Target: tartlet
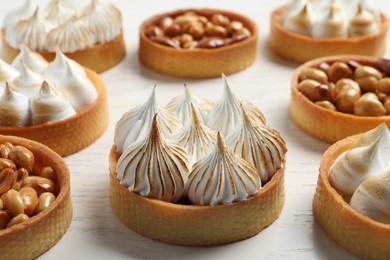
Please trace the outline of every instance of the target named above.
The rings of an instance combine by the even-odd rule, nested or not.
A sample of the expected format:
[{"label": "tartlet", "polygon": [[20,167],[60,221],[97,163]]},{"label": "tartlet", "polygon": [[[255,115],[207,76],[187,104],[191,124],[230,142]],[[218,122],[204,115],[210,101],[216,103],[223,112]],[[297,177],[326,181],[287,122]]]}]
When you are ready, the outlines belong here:
[{"label": "tartlet", "polygon": [[331,185],[329,179],[330,168],[341,154],[347,150],[358,140],[361,135],[355,135],[344,139],[332,145],[324,154],[320,166],[320,170],[318,182],[313,204],[313,212],[316,219],[325,232],[342,246],[352,253],[364,259],[388,259],[390,253],[390,249],[389,245],[390,241],[390,225],[378,222],[359,213],[350,206],[336,190]]},{"label": "tartlet", "polygon": [[96,89],[98,94],[97,99],[90,105],[77,113],[73,116],[56,122],[52,122],[34,126],[18,127],[0,127],[0,134],[9,135],[13,135],[31,139],[46,145],[62,156],[67,156],[85,148],[98,139],[104,132],[108,125],[108,109],[106,89],[103,81],[96,73],[89,69],[85,68],[86,75],[92,82]]},{"label": "tartlet", "polygon": [[[254,21],[242,15],[227,11],[216,9],[184,9],[156,15],[144,21],[140,28],[140,36],[139,57],[141,62],[147,67],[157,72],[172,76],[184,78],[205,78],[218,77],[223,73],[227,75],[240,71],[252,64],[256,56],[258,30]],[[246,39],[227,46],[211,49],[200,49],[200,48],[188,50],[171,48],[154,42],[147,37],[145,32],[151,26],[155,24],[162,18],[168,16],[176,17],[187,12],[195,12],[208,18],[217,13],[224,15],[233,20],[240,21],[252,34]]]},{"label": "tartlet", "polygon": [[381,57],[384,55],[386,48],[386,42],[388,27],[388,19],[382,12],[380,15],[380,29],[378,34],[357,37],[355,38],[314,38],[289,31],[282,26],[281,21],[282,14],[286,6],[282,6],[274,10],[271,15],[270,21],[271,25],[271,29],[269,41],[269,47],[274,53],[283,58],[294,62],[301,63],[317,58],[325,56],[347,54],[366,55],[370,56]]},{"label": "tartlet", "polygon": [[37,142],[18,137],[0,135],[0,143],[9,142],[15,145],[23,146],[30,150],[34,154],[35,158],[36,167],[51,166],[56,173],[59,190],[57,197],[51,205],[44,211],[32,217],[24,222],[0,231],[0,244],[1,242],[0,253],[1,257],[5,259],[32,259],[37,257],[46,251],[59,241],[68,228],[72,220],[72,206],[70,192],[70,174],[65,162],[60,156],[47,147]]},{"label": "tartlet", "polygon": [[312,136],[322,141],[329,143],[333,143],[346,137],[367,131],[379,125],[384,122],[390,127],[390,116],[360,116],[334,111],[318,106],[298,90],[299,76],[304,69],[311,67],[317,68],[323,62],[332,63],[338,61],[342,61],[346,62],[350,61],[357,62],[362,65],[367,65],[374,66],[378,59],[374,57],[354,55],[345,55],[341,56],[333,56],[316,59],[306,63],[301,66],[294,72],[291,83],[291,93],[290,114],[293,120],[297,125],[301,129]]}]

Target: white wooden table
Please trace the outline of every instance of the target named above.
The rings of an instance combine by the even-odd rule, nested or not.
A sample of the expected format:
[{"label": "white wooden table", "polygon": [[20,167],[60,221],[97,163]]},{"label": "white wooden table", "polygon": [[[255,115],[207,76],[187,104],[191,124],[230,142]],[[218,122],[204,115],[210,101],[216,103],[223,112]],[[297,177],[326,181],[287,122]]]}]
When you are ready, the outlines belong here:
[{"label": "white wooden table", "polygon": [[[72,173],[72,198],[74,209],[73,222],[64,237],[39,259],[356,259],[352,255],[338,245],[325,234],[313,218],[312,209],[312,201],[316,186],[319,163],[323,152],[327,149],[328,145],[312,138],[298,129],[289,117],[288,110],[290,95],[290,79],[296,65],[282,60],[273,55],[266,46],[269,33],[269,16],[272,10],[286,2],[282,0],[266,1],[233,0],[215,1],[200,0],[196,1],[160,0],[129,1],[123,0],[111,0],[122,10],[127,51],[127,57],[117,66],[101,75],[105,82],[108,92],[110,115],[110,124],[104,135],[92,145],[84,150],[65,159]],[[262,110],[270,126],[278,130],[286,141],[288,147],[286,177],[286,200],[284,208],[278,220],[257,235],[247,240],[223,246],[203,248],[196,248],[175,246],[148,239],[130,230],[121,223],[112,212],[109,201],[108,153],[113,142],[115,124],[124,112],[146,100],[150,93],[154,84],[158,84],[157,93],[158,99],[162,105],[183,91],[183,83],[189,84],[193,93],[201,95],[215,102],[220,96],[223,89],[222,79],[196,80],[177,79],[157,74],[142,66],[138,59],[138,28],[142,21],[154,14],[182,7],[216,7],[243,13],[256,21],[260,30],[260,36],[256,61],[252,66],[243,71],[228,77],[234,92],[251,101]],[[22,3],[22,0],[12,1],[2,0],[0,4],[0,22],[6,13]],[[390,10],[390,1],[375,1],[381,10]]]}]

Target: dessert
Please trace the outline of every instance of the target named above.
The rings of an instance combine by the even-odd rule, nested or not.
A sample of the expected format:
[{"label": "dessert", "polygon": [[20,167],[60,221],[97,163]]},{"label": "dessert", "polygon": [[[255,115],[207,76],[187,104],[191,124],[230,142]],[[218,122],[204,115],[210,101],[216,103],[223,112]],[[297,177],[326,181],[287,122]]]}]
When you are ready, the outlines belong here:
[{"label": "dessert", "polygon": [[389,76],[390,68],[388,60],[364,56],[331,56],[311,61],[299,67],[294,73],[292,79],[290,113],[293,120],[301,129],[319,140],[329,143],[333,143],[348,136],[364,132],[373,128],[384,122],[390,126],[390,121]]},{"label": "dessert", "polygon": [[390,175],[389,170],[390,156],[390,135],[388,129],[384,123],[376,128],[365,133],[346,138],[334,144],[324,153],[321,163],[318,183],[313,205],[313,212],[316,219],[325,232],[350,252],[364,259],[387,259],[390,254],[389,244],[390,240],[390,194],[389,185]]},{"label": "dessert", "polygon": [[48,61],[54,60],[56,50],[62,51],[65,55],[81,64],[97,72],[102,72],[112,67],[121,61],[125,55],[125,46],[123,37],[122,20],[120,11],[113,4],[99,0],[91,0],[86,4],[75,7],[68,5],[59,0],[51,0],[47,6],[38,6],[31,0],[26,0],[24,5],[17,9],[7,14],[4,20],[2,35],[2,57],[6,62],[11,63],[19,53],[23,44],[30,48],[30,49],[39,53]]},{"label": "dessert", "polygon": [[338,0],[326,1],[292,0],[288,5],[280,7],[274,10],[271,15],[271,31],[269,41],[269,47],[274,53],[283,58],[295,62],[302,63],[317,58],[325,56],[345,54],[350,54],[374,56],[379,58],[384,55],[386,48],[386,40],[388,28],[388,19],[385,15],[375,8],[371,1],[342,1]]},{"label": "dessert", "polygon": [[[265,124],[264,118],[259,110],[251,102],[238,98],[231,90],[225,77],[225,94],[214,106],[209,100],[193,95],[186,86],[184,94],[171,100],[166,107],[158,107],[155,97],[155,90],[145,104],[135,108],[124,114],[116,126],[114,143],[109,156],[110,170],[110,200],[113,210],[121,221],[131,229],[145,236],[172,244],[196,246],[207,246],[224,244],[245,239],[254,235],[270,224],[279,216],[284,204],[284,176],[286,145],[278,133]],[[236,108],[236,104],[241,114],[235,118],[234,125],[224,123],[211,127],[210,118],[216,117],[218,113],[214,111]],[[225,117],[223,122],[228,122],[228,113],[221,113],[219,117]],[[249,154],[246,150],[251,146],[256,147]],[[225,128],[232,129],[232,137],[228,133]],[[244,141],[238,140],[246,134]]]},{"label": "dessert", "polygon": [[5,259],[34,259],[56,244],[65,233],[72,220],[72,206],[70,194],[70,173],[63,159],[48,147],[33,141],[18,137],[0,135],[0,174],[1,178],[0,189],[0,244],[0,255]]},{"label": "dessert", "polygon": [[[38,141],[50,147],[62,156],[67,156],[84,148],[92,143],[102,135],[108,124],[108,113],[106,92],[102,80],[91,70],[85,69],[75,62],[69,59],[65,55],[58,51],[55,60],[47,64],[42,68],[36,64],[43,64],[41,56],[23,47],[21,53],[16,59],[20,65],[21,71],[14,74],[14,68],[4,66],[4,74],[9,74],[9,81],[5,81],[0,87],[0,108],[2,112],[0,116],[0,134],[16,135]],[[23,57],[28,57],[25,64]]]},{"label": "dessert", "polygon": [[140,38],[139,57],[141,62],[149,68],[160,73],[176,77],[191,78],[202,78],[219,77],[221,73],[230,74],[240,71],[252,64],[255,58],[256,54],[258,32],[256,24],[247,17],[232,12],[215,9],[185,9],[156,15],[143,22],[140,29]]}]

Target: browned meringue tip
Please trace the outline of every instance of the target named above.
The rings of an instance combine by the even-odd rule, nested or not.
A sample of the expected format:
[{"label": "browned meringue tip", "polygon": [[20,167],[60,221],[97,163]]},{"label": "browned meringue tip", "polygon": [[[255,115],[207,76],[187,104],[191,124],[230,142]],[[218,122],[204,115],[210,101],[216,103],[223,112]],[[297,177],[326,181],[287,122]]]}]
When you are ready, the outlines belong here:
[{"label": "browned meringue tip", "polygon": [[218,148],[221,153],[225,151],[225,144],[223,139],[222,136],[218,130],[217,137],[217,144]]},{"label": "browned meringue tip", "polygon": [[161,130],[157,119],[158,115],[156,112],[155,115],[153,117],[152,124],[150,130],[149,136],[151,139],[156,141],[161,140]]}]

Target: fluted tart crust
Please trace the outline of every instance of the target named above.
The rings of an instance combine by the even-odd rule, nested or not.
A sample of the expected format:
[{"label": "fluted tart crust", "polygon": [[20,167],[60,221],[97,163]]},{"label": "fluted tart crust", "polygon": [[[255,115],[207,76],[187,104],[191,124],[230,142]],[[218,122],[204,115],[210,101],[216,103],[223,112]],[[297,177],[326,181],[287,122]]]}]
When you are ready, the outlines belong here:
[{"label": "fluted tart crust", "polygon": [[[157,72],[171,76],[183,78],[207,78],[218,77],[223,73],[227,75],[235,73],[244,69],[249,66],[254,62],[256,55],[258,32],[257,26],[254,21],[240,14],[218,9],[184,9],[156,15],[144,21],[140,28],[140,36],[139,57],[141,62],[147,67]],[[233,20],[239,21],[251,32],[251,36],[246,39],[236,43],[218,48],[210,49],[198,48],[190,50],[170,48],[152,41],[146,36],[145,32],[150,26],[155,24],[162,18],[168,16],[175,16],[191,11],[196,11],[197,13],[206,17],[210,17],[214,14],[222,14]]]},{"label": "fluted tart crust", "polygon": [[147,198],[130,191],[124,186],[120,184],[116,176],[116,167],[119,156],[115,144],[111,150],[109,159],[110,177],[110,199],[113,210],[120,220],[131,229],[150,238],[173,244],[192,246],[208,246],[225,244],[245,239],[255,235],[277,219],[283,207],[285,199],[284,180],[284,161],[282,166],[265,186],[253,196],[245,200],[226,205],[208,206],[202,206],[178,204]]},{"label": "fluted tart crust", "polygon": [[357,134],[362,133],[374,128],[384,122],[390,128],[390,116],[358,116],[351,114],[334,111],[320,107],[310,100],[298,90],[299,76],[302,71],[310,67],[315,67],[324,62],[332,63],[336,61],[354,61],[364,65],[373,66],[378,59],[374,57],[355,55],[343,55],[341,56],[330,56],[313,60],[302,65],[294,72],[291,83],[291,97],[290,108],[289,108],[291,117],[300,129],[312,136],[320,140],[331,144],[346,137]]},{"label": "fluted tart crust", "polygon": [[274,10],[271,15],[271,30],[269,40],[269,47],[274,53],[283,58],[298,63],[303,63],[316,58],[333,55],[352,54],[373,56],[378,57],[383,57],[386,49],[386,42],[388,27],[388,19],[382,12],[380,16],[381,18],[380,30],[378,34],[353,38],[313,38],[289,31],[284,28],[281,23],[281,18],[285,5]]},{"label": "fluted tart crust", "polygon": [[107,94],[103,80],[94,72],[92,70],[85,68],[87,76],[96,88],[98,95],[97,99],[90,105],[73,116],[63,120],[34,126],[20,127],[0,127],[0,134],[18,136],[34,140],[48,146],[60,155],[64,157],[74,153],[83,149],[90,145],[100,137],[104,132],[108,125],[109,118],[108,111]]},{"label": "fluted tart crust", "polygon": [[339,155],[347,150],[358,140],[361,135],[354,135],[338,142],[332,145],[324,154],[320,166],[318,182],[313,204],[313,212],[316,219],[326,233],[343,247],[352,253],[364,259],[387,259],[390,255],[390,225],[378,222],[357,212],[343,198],[331,185],[329,181],[329,175],[330,169]]},{"label": "fluted tart crust", "polygon": [[[93,46],[85,49],[69,53],[63,53],[68,57],[73,60],[77,62],[81,65],[90,69],[98,73],[103,72],[111,68],[117,64],[125,57],[126,53],[125,44],[123,35],[122,31],[117,37],[110,41],[106,43],[102,44],[96,44]],[[5,33],[2,29],[2,59],[11,64],[20,51],[19,49],[16,49],[9,45],[5,38]],[[44,57],[48,61],[54,60],[55,56],[55,52],[39,51],[37,52]]]},{"label": "fluted tart crust", "polygon": [[70,172],[64,160],[57,154],[49,148],[37,142],[18,137],[0,135],[0,143],[9,142],[15,145],[19,145],[28,149],[34,154],[36,167],[48,166],[52,167],[57,177],[57,184],[59,188],[59,192],[55,200],[47,209],[22,223],[13,226],[0,231],[0,255],[2,259],[32,259],[37,257],[49,249],[58,242],[67,230],[72,220],[72,206],[70,192]]}]

